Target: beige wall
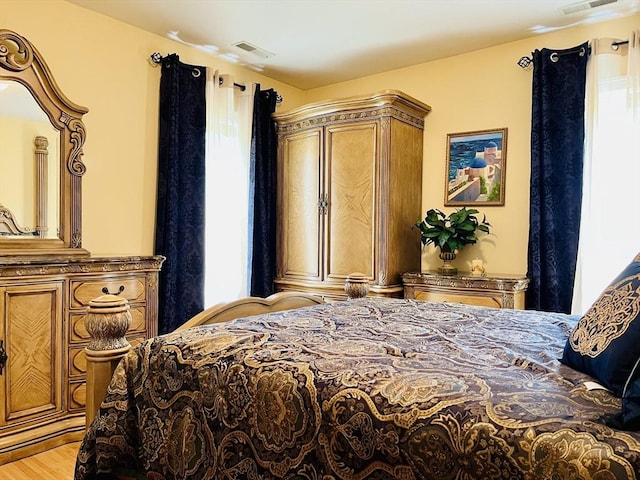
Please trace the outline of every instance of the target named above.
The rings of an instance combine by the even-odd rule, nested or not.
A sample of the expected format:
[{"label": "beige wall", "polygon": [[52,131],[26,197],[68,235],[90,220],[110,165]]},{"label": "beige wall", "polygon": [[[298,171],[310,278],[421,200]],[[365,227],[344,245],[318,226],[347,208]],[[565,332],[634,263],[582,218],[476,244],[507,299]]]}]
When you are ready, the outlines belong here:
[{"label": "beige wall", "polygon": [[87,171],[83,178],[83,246],[95,255],[152,254],[153,250],[157,156],[158,96],[160,69],[152,67],[147,60],[152,52],[178,53],[182,62],[209,66],[233,75],[236,83],[259,82],[263,89],[274,88],[285,98],[279,109],[287,109],[302,104],[302,91],[173,41],[141,30],[60,0],[3,0],[0,9],[2,13],[0,28],[12,30],[28,38],[44,57],[61,89],[70,100],[89,109],[89,113],[84,117],[87,135],[83,158]]},{"label": "beige wall", "polygon": [[[157,112],[160,69],[151,67],[147,61],[150,52],[178,53],[183,62],[210,66],[232,74],[239,83],[259,81],[263,88],[275,88],[286,100],[277,110],[282,111],[307,103],[389,89],[400,89],[433,107],[425,122],[425,140],[423,208],[443,208],[446,143],[446,133],[508,127],[508,146],[505,207],[482,207],[493,227],[493,234],[465,251],[456,262],[461,269],[474,257],[483,257],[490,272],[524,273],[526,269],[528,218],[530,104],[532,72],[516,66],[517,59],[537,48],[568,48],[595,37],[626,37],[637,26],[640,16],[561,31],[471,53],[304,92],[162,37],[151,34],[60,0],[37,1],[2,0],[2,28],[13,30],[27,37],[42,53],[63,91],[71,100],[90,109],[84,120],[88,131],[84,159],[87,169],[83,182],[84,247],[96,255],[121,254],[152,254],[153,247],[157,146]],[[433,247],[428,247],[423,257],[423,269],[439,265]]]},{"label": "beige wall", "polygon": [[[536,49],[573,47],[593,38],[612,37],[627,39],[630,31],[639,27],[640,15],[619,20],[568,29],[491,48],[312,90],[305,92],[305,102],[311,102],[387,89],[398,89],[430,105],[432,110],[425,120],[423,184],[423,209],[436,208],[449,212],[455,208],[444,208],[446,134],[450,133],[508,127],[505,206],[479,208],[493,226],[492,233],[476,245],[467,247],[455,262],[458,268],[465,268],[475,256],[484,259],[488,272],[526,274],[527,256],[529,201],[531,93],[532,71],[525,71],[517,65],[518,59]],[[423,269],[435,268],[441,263],[434,247],[430,246],[423,250]]]}]

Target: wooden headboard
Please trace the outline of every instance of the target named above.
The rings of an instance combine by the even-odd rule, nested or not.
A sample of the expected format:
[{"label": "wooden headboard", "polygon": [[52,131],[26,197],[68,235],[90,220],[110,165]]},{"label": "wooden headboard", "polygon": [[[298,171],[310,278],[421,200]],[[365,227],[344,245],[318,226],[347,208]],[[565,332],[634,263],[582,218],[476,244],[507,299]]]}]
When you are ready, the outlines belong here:
[{"label": "wooden headboard", "polygon": [[266,298],[254,297],[248,297],[227,303],[219,304],[209,308],[198,314],[176,329],[181,330],[197,326],[224,322],[247,316],[292,309],[323,303],[324,301],[321,297],[309,294],[294,292],[280,292]]}]

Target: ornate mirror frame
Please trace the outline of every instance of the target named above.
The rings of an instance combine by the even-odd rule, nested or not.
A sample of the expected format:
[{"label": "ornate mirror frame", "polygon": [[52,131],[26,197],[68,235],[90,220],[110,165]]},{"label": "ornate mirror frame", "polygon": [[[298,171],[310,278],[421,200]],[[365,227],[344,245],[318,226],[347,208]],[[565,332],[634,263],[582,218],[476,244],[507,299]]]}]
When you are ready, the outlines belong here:
[{"label": "ornate mirror frame", "polygon": [[54,126],[60,133],[60,162],[59,215],[58,238],[18,237],[4,238],[0,237],[0,259],[5,256],[42,255],[89,255],[88,251],[82,248],[81,209],[81,180],[86,168],[82,161],[85,127],[81,117],[89,110],[72,102],[60,90],[51,72],[38,50],[25,38],[10,30],[0,29],[0,81],[11,80],[19,82],[28,89]]}]

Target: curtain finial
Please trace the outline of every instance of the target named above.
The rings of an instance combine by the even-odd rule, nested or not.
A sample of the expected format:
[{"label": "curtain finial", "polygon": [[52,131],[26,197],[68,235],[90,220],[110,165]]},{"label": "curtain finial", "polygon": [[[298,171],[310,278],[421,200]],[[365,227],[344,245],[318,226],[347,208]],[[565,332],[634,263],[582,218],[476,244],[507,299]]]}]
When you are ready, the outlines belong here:
[{"label": "curtain finial", "polygon": [[527,56],[523,56],[518,60],[517,64],[522,68],[526,70],[530,70],[533,66],[533,59]]}]

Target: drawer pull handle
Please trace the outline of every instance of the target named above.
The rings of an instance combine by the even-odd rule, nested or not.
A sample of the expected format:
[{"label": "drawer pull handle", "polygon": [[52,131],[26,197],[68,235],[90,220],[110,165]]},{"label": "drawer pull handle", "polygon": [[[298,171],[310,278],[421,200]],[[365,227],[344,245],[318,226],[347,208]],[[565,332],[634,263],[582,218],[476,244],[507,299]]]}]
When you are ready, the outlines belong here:
[{"label": "drawer pull handle", "polygon": [[118,295],[124,291],[126,286],[122,285],[121,284],[116,293],[110,293],[107,286],[106,288],[106,286],[102,288],[102,292],[105,294],[110,295]]},{"label": "drawer pull handle", "polygon": [[4,341],[0,340],[0,376],[2,373],[5,365],[8,358],[7,354],[4,348],[3,342]]}]

